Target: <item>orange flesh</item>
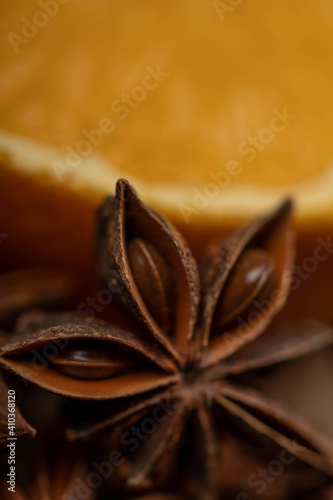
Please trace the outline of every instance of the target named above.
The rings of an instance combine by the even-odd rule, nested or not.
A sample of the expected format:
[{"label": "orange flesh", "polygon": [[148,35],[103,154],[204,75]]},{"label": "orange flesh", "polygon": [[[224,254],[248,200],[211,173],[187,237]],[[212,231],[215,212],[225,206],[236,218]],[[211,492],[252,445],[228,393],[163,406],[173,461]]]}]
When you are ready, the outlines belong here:
[{"label": "orange flesh", "polygon": [[[86,139],[82,131],[96,129],[103,119],[111,120],[115,130],[104,133],[100,144],[93,147],[94,152],[100,151],[130,179],[132,174],[151,183],[166,182],[199,185],[211,180],[208,172],[225,169],[228,161],[237,160],[241,166],[241,173],[233,178],[233,186],[246,183],[261,185],[292,185],[314,178],[328,167],[333,157],[332,145],[333,125],[332,111],[333,33],[333,3],[329,0],[319,0],[315,5],[309,0],[283,0],[273,3],[262,0],[242,3],[220,19],[213,2],[134,0],[108,2],[104,1],[72,0],[65,5],[59,5],[59,12],[25,42],[16,42],[7,38],[10,33],[22,36],[23,16],[32,21],[41,9],[34,0],[2,2],[0,21],[1,40],[0,109],[0,128],[65,150],[69,146],[77,150],[79,142]],[[111,110],[111,105],[124,94],[136,93],[147,72],[146,67],[157,68],[169,74],[142,101],[132,100],[136,106],[125,119],[121,120],[122,113]],[[296,117],[266,145],[261,142],[253,161],[247,161],[252,155],[239,152],[240,145],[251,136],[265,135],[262,129],[269,127],[274,108],[282,111],[284,107]]]}]

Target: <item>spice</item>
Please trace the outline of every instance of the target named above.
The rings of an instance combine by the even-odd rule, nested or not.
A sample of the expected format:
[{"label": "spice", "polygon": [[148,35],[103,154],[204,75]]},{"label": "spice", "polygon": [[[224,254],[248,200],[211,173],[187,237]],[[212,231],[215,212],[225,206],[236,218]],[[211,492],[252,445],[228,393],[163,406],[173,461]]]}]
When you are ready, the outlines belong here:
[{"label": "spice", "polygon": [[[73,439],[91,437],[107,429],[114,435],[121,435],[145,419],[153,420],[156,409],[163,407],[166,418],[160,418],[149,438],[142,441],[137,453],[127,453],[125,463],[117,472],[132,489],[153,485],[156,477],[170,477],[170,470],[181,466],[182,461],[194,480],[197,499],[215,499],[217,492],[214,477],[220,458],[220,443],[226,424],[233,428],[242,425],[260,445],[263,438],[294,455],[315,468],[328,474],[333,474],[333,453],[332,444],[275,400],[257,389],[249,387],[248,373],[300,357],[332,344],[333,334],[330,327],[309,320],[282,326],[275,325],[273,319],[283,306],[288,296],[294,252],[293,234],[290,222],[292,204],[288,200],[267,217],[257,219],[222,242],[211,247],[204,262],[198,266],[184,240],[171,224],[143,204],[127,181],[119,180],[115,197],[108,199],[100,210],[99,227],[99,272],[126,311],[127,328],[123,329],[106,322],[86,320],[74,315],[29,315],[22,318],[17,328],[17,337],[1,349],[1,363],[3,367],[36,383],[45,389],[74,398],[114,401],[109,414],[102,420],[83,427],[76,426],[68,434]],[[38,369],[37,360],[44,366]]]}]

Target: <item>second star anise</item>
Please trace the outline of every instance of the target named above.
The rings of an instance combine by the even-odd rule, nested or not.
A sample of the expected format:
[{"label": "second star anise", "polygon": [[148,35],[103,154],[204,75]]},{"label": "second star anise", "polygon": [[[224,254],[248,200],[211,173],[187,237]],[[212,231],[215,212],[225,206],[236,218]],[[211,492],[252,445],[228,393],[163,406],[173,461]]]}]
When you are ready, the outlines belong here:
[{"label": "second star anise", "polygon": [[[75,398],[113,401],[105,418],[86,427],[71,430],[71,438],[87,438],[109,427],[111,433],[126,435],[129,429],[145,420],[156,424],[148,439],[142,440],[136,453],[128,453],[118,472],[132,488],[149,485],[149,478],[163,475],[172,463],[183,463],[192,473],[195,483],[191,488],[192,494],[201,499],[214,499],[214,474],[219,458],[221,432],[229,423],[245,427],[252,436],[271,442],[319,470],[329,474],[333,471],[333,445],[266,394],[243,383],[241,375],[299,357],[332,344],[333,334],[330,328],[315,322],[305,321],[279,328],[269,324],[287,300],[293,261],[293,234],[290,222],[292,204],[288,200],[269,216],[256,220],[210,249],[209,255],[199,268],[184,240],[171,224],[142,203],[130,185],[122,179],[117,184],[116,195],[107,200],[100,211],[99,228],[99,271],[114,296],[121,299],[129,327],[120,328],[105,322],[90,321],[74,316],[31,316],[21,320],[17,339],[1,349],[1,365],[51,391]],[[183,450],[190,442],[190,451]]]}]

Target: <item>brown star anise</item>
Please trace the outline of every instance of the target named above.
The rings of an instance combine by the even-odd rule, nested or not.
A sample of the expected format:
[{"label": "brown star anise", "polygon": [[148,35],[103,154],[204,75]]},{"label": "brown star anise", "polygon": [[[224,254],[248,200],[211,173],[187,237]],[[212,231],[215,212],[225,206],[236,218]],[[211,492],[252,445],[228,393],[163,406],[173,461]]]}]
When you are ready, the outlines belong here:
[{"label": "brown star anise", "polygon": [[[49,306],[50,304],[58,303],[69,295],[72,289],[72,284],[69,279],[63,274],[58,273],[50,269],[25,269],[7,273],[0,275],[0,327],[7,330],[21,312],[33,306]],[[0,445],[7,445],[8,429],[8,401],[12,404],[15,398],[12,394],[15,391],[8,392],[8,388],[4,381],[0,371]],[[15,408],[16,415],[15,424],[15,437],[19,438],[27,435],[34,436],[36,432],[25,420],[21,414],[16,402],[10,406]],[[0,331],[0,346],[6,343],[11,334],[6,331]]]},{"label": "brown star anise", "polygon": [[119,180],[115,197],[108,197],[100,212],[99,237],[99,270],[108,286],[105,303],[120,297],[128,324],[126,328],[68,315],[50,317],[42,314],[23,318],[18,326],[18,337],[1,349],[1,365],[51,391],[75,398],[107,401],[98,411],[101,420],[72,430],[71,437],[87,438],[107,428],[123,445],[117,473],[132,487],[148,486],[151,479],[181,467],[191,471],[193,496],[202,499],[215,498],[214,472],[219,461],[219,444],[225,428],[239,429],[260,447],[271,443],[329,475],[333,472],[332,444],[268,395],[250,386],[251,371],[270,367],[307,354],[332,344],[333,336],[330,328],[315,322],[306,321],[280,328],[268,325],[287,300],[293,260],[293,235],[290,223],[291,201],[286,201],[271,215],[254,221],[222,242],[214,244],[199,269],[183,239],[171,224],[143,204],[127,181]]},{"label": "brown star anise", "polygon": [[[23,311],[36,306],[48,306],[58,304],[69,296],[73,289],[73,284],[67,276],[54,270],[36,268],[34,269],[25,269],[8,272],[0,276],[0,327],[4,330],[0,331],[0,345],[4,345],[12,335],[11,329],[16,319]],[[7,461],[9,456],[8,445],[19,441],[24,437],[35,437],[36,431],[24,418],[21,413],[16,398],[16,392],[7,386],[0,370],[0,447],[7,466],[0,473],[0,498],[4,500],[12,498],[22,499],[39,498],[44,500],[55,497],[46,495],[46,491],[40,491],[38,497],[36,488],[33,496],[26,495],[19,485],[15,488],[15,493],[9,489],[8,474],[10,465]],[[43,474],[45,464],[39,467],[39,474]]]}]

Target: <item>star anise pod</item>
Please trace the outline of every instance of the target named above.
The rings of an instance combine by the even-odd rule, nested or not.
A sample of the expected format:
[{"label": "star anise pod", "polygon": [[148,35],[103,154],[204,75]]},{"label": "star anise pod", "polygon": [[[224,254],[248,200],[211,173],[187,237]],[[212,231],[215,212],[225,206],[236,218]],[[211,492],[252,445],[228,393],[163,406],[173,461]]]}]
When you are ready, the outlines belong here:
[{"label": "star anise pod", "polygon": [[[36,286],[36,280],[33,280],[31,271],[20,271],[0,275],[0,326],[3,328],[11,322],[15,316],[23,311],[25,307],[33,303],[33,299],[37,299]],[[13,437],[20,439],[25,436],[34,436],[36,432],[26,421],[20,412],[15,400],[14,391],[10,391],[3,378],[0,370],[0,448],[5,448],[8,443],[9,431],[8,425],[13,429]],[[15,408],[15,425],[9,424],[8,418],[9,418],[8,403],[10,403],[10,408]],[[0,331],[0,346],[4,345],[7,341],[8,333],[4,331]],[[29,293],[27,284],[34,282],[33,290]]]},{"label": "star anise pod", "polygon": [[[42,306],[47,306],[58,302],[69,296],[72,289],[72,284],[68,277],[49,269],[25,269],[7,273],[0,275],[0,328],[7,329],[23,311],[31,307]],[[5,383],[0,372],[0,445],[6,445],[8,434],[8,401],[13,402],[14,397]],[[25,420],[21,414],[15,401],[15,410],[16,414],[15,425],[15,437],[19,438],[26,435],[33,436],[37,433]],[[0,346],[6,343],[11,334],[6,331],[0,331]],[[8,398],[9,393],[11,396],[9,401]]]},{"label": "star anise pod", "polygon": [[[0,346],[5,344],[10,339],[12,334],[11,330],[16,319],[23,311],[35,306],[48,306],[58,304],[69,296],[73,289],[73,283],[67,276],[50,269],[39,269],[26,269],[8,272],[0,276],[0,328]],[[0,498],[4,500],[14,497],[18,499],[39,498],[45,500],[49,498],[44,495],[28,497],[18,484],[14,494],[9,488],[7,474],[9,470],[8,457],[8,445],[15,441],[15,445],[24,437],[35,437],[36,431],[24,418],[21,413],[16,398],[16,392],[7,386],[0,370],[0,446],[6,462],[6,468],[0,472]]]},{"label": "star anise pod", "polygon": [[[282,449],[325,473],[332,474],[332,444],[275,400],[257,389],[248,387],[249,372],[292,360],[332,344],[333,337],[331,328],[315,322],[306,321],[280,328],[269,324],[287,300],[293,260],[293,234],[290,223],[291,202],[287,201],[269,216],[256,220],[210,249],[207,259],[198,267],[185,242],[172,225],[143,204],[127,181],[119,180],[115,197],[108,198],[100,212],[99,239],[99,270],[113,296],[121,299],[129,324],[127,329],[70,316],[26,318],[21,320],[19,338],[1,349],[1,362],[4,367],[54,392],[76,398],[112,401],[101,413],[101,421],[72,431],[72,437],[86,438],[109,428],[112,436],[124,436],[122,451],[126,460],[116,470],[131,487],[149,486],[151,478],[160,477],[176,468],[189,470],[195,485],[190,488],[196,497],[202,499],[214,498],[216,494],[214,472],[219,461],[218,444],[226,427],[235,428],[255,442],[258,448]],[[146,433],[135,454],[129,447],[129,430],[142,426],[144,421]]]}]

